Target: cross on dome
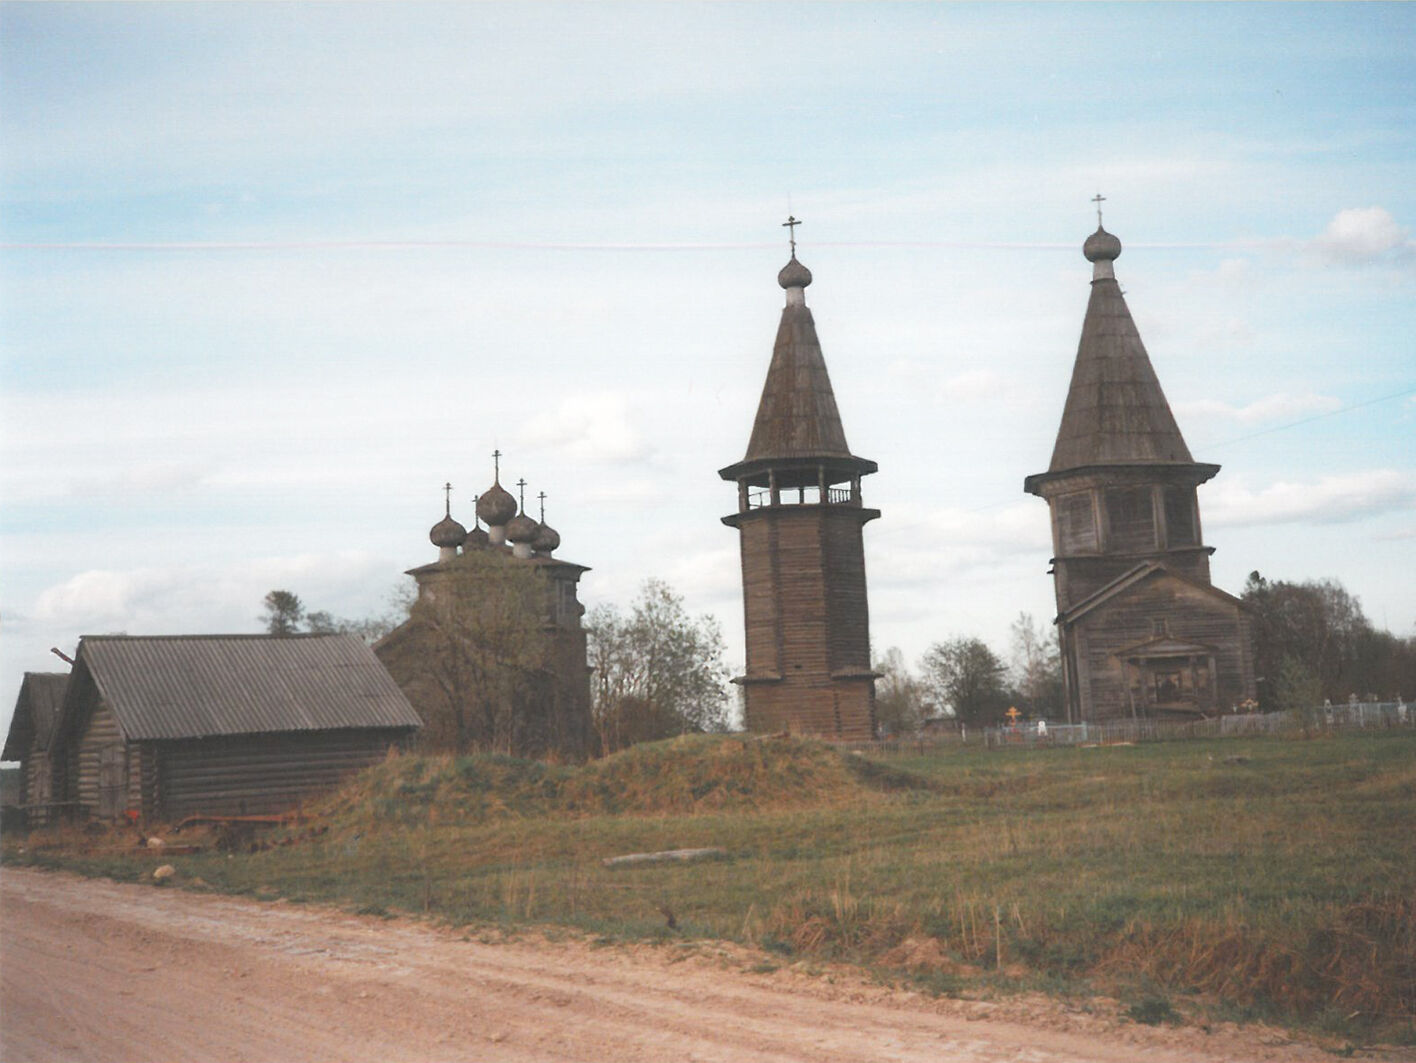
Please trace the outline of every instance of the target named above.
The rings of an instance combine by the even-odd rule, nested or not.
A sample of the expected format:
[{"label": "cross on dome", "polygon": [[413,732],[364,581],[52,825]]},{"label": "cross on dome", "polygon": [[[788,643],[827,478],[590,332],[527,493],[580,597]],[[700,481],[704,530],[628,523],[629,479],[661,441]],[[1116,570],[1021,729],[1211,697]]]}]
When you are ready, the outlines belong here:
[{"label": "cross on dome", "polygon": [[1098,227],[1102,228],[1102,212],[1100,204],[1105,201],[1106,197],[1103,197],[1099,192],[1092,198],[1091,202],[1095,203],[1098,217]]},{"label": "cross on dome", "polygon": [[795,238],[795,227],[803,223],[790,214],[788,220],[781,225],[789,228],[789,239],[792,257],[795,258],[795,251],[796,247]]}]

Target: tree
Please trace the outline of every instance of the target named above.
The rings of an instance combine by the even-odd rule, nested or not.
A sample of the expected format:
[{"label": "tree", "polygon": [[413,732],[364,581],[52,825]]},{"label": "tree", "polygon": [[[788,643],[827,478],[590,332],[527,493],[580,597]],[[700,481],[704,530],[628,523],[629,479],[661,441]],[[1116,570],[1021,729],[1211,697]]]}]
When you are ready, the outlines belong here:
[{"label": "tree", "polygon": [[459,578],[441,582],[411,602],[407,623],[379,654],[400,684],[429,685],[434,696],[416,699],[426,724],[419,742],[425,749],[462,754],[478,751],[535,756],[564,748],[556,732],[561,700],[550,658],[551,646],[546,633],[548,590],[544,576],[532,565],[508,564],[503,556],[473,552],[459,558]]},{"label": "tree", "polygon": [[1024,612],[1012,623],[1011,681],[1019,702],[1030,716],[1060,715],[1063,693],[1060,655],[1054,632],[1048,632],[1037,625],[1031,615]]},{"label": "tree", "polygon": [[304,617],[304,608],[299,596],[285,590],[273,590],[264,597],[265,615],[260,618],[265,623],[268,634],[278,636],[289,636],[298,633],[300,624]]},{"label": "tree", "polygon": [[918,731],[926,714],[924,686],[909,670],[899,647],[891,647],[873,666],[877,673],[875,705],[877,725],[883,735],[906,735]]},{"label": "tree", "polygon": [[1300,711],[1310,710],[1320,705],[1323,697],[1321,683],[1313,670],[1301,661],[1291,656],[1284,656],[1271,683],[1272,709],[1279,711]]},{"label": "tree", "polygon": [[589,663],[593,671],[592,718],[602,753],[609,753],[637,742],[683,733],[726,730],[728,719],[727,669],[723,662],[723,640],[717,620],[706,614],[692,619],[685,610],[682,598],[663,582],[652,578],[645,583],[627,618],[613,605],[597,606],[587,617]]},{"label": "tree", "polygon": [[305,614],[306,631],[311,634],[351,634],[357,636],[367,644],[371,645],[390,632],[401,622],[400,618],[392,614],[356,619],[337,617],[326,611],[316,611]]},{"label": "tree", "polygon": [[1360,647],[1373,631],[1357,600],[1335,580],[1308,581],[1303,583],[1267,580],[1255,570],[1250,575],[1241,598],[1253,611],[1257,674],[1273,685],[1286,657],[1305,664],[1316,676],[1324,696],[1336,700],[1371,687],[1375,678],[1359,671]]},{"label": "tree", "polygon": [[966,723],[985,724],[994,719],[1005,706],[1004,665],[984,642],[974,637],[957,637],[932,646],[920,663],[924,684],[939,704],[951,706],[955,717]]}]

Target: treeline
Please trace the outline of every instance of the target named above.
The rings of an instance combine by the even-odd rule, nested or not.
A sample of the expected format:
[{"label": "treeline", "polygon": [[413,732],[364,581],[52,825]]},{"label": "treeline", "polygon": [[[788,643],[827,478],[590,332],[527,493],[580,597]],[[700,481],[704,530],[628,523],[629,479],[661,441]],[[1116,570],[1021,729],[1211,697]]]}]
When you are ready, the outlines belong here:
[{"label": "treeline", "polygon": [[1416,635],[1402,637],[1375,627],[1364,614],[1359,599],[1351,595],[1338,581],[1329,579],[1302,582],[1270,581],[1254,570],[1247,581],[1241,598],[1252,611],[1260,705],[1271,710],[1309,708],[1328,700],[1337,703],[1355,696],[1360,700],[1390,701],[1416,694]]}]

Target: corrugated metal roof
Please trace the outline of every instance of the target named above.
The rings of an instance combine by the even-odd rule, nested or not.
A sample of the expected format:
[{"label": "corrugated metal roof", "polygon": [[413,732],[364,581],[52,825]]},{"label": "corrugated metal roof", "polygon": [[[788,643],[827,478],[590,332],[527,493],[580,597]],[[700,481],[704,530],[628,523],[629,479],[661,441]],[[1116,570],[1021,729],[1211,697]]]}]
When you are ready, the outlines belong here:
[{"label": "corrugated metal roof", "polygon": [[40,749],[48,749],[58,719],[69,677],[69,673],[38,673],[26,672],[23,678],[10,728],[1,757],[8,760],[19,759],[27,752],[28,740],[21,733],[28,728],[33,728],[36,746]]},{"label": "corrugated metal roof", "polygon": [[355,728],[404,728],[421,726],[422,721],[369,647],[353,635],[227,636],[86,636],[80,641],[75,667],[86,669],[129,740],[186,738],[243,734]]}]

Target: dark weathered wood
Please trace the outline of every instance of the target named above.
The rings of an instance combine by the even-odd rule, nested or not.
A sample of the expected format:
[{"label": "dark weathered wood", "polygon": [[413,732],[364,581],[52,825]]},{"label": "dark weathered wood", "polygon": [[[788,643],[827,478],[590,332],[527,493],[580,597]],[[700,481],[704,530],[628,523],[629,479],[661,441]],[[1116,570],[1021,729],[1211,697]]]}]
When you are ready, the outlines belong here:
[{"label": "dark weathered wood", "polygon": [[870,667],[869,629],[862,527],[880,513],[861,504],[860,478],[876,469],[875,463],[850,454],[810,312],[801,294],[811,275],[793,259],[779,278],[789,294],[745,459],[719,472],[738,484],[738,511],[723,520],[740,532],[747,673],[736,681],[744,685],[746,725],[753,732],[789,732],[863,741],[874,736],[874,677]]},{"label": "dark weathered wood", "polygon": [[1120,251],[1120,241],[1100,230],[1086,243],[1085,255],[1097,265],[1070,388],[1049,471],[1026,478],[1024,489],[1048,501],[1052,520],[1054,573],[1067,719],[1088,722],[1124,717],[1208,714],[1224,711],[1253,696],[1255,683],[1249,615],[1240,601],[1210,586],[1210,548],[1202,544],[1196,487],[1218,473],[1218,466],[1195,462],[1182,438],[1110,266]]}]

